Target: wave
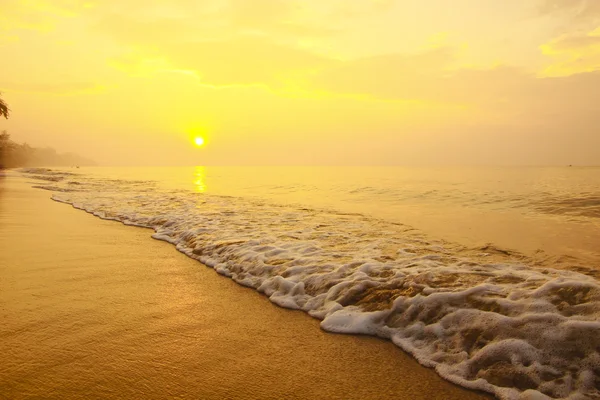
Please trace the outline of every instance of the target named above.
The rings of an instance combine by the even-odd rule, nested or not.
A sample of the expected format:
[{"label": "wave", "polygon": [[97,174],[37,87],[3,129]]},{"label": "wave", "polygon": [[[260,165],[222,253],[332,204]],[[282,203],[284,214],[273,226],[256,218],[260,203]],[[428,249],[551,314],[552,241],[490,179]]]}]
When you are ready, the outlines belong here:
[{"label": "wave", "polygon": [[102,218],[154,229],[153,238],[174,244],[178,250],[239,283],[265,294],[273,302],[283,307],[303,310],[322,321],[320,327],[331,332],[374,335],[388,339],[412,355],[423,365],[434,368],[441,376],[464,387],[486,391],[502,399],[567,399],[600,398],[600,283],[592,277],[578,272],[549,268],[534,268],[526,256],[491,245],[475,249],[464,249],[457,245],[429,238],[408,226],[349,213],[268,204],[259,200],[169,190],[147,189],[147,182],[106,181],[78,182],[77,191],[56,191],[52,198]]},{"label": "wave", "polygon": [[585,217],[592,218],[600,218],[600,195],[591,193],[592,194],[581,194],[580,197],[575,198],[564,196],[557,196],[547,197],[532,204],[533,207],[538,211],[550,214]]}]

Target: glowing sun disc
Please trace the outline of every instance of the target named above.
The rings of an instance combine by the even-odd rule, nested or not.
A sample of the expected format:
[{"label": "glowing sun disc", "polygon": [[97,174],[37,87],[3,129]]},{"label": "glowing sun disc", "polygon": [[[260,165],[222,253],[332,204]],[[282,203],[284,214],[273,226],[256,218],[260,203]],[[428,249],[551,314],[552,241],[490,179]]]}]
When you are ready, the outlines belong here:
[{"label": "glowing sun disc", "polygon": [[199,147],[204,145],[205,141],[202,137],[197,137],[194,139],[194,143]]}]

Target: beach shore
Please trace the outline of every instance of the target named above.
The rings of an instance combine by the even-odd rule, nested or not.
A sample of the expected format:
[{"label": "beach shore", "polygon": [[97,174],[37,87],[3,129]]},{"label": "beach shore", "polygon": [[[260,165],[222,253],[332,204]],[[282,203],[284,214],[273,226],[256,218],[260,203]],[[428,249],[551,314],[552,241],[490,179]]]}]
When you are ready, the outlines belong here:
[{"label": "beach shore", "polygon": [[463,389],[445,381],[432,370],[423,367],[391,343],[373,337],[336,335],[319,330],[319,321],[302,312],[278,308],[262,295],[239,285],[178,252],[170,244],[150,239],[151,231],[102,220],[66,205],[51,201],[49,192],[31,188],[31,181],[10,175],[0,178],[0,392],[0,398],[14,399],[31,398],[73,399],[84,398],[287,399],[479,399],[491,397]]}]

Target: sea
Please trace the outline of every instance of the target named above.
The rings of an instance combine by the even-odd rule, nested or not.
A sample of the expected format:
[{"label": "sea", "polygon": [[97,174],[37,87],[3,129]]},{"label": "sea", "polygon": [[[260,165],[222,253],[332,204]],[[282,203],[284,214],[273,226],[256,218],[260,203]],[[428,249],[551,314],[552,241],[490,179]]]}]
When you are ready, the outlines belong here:
[{"label": "sea", "polygon": [[242,285],[257,290],[281,307],[302,310],[321,321],[321,327],[330,332],[373,335],[388,339],[446,379],[464,387],[489,392],[502,399],[600,399],[600,167],[493,167],[465,168],[343,167],[205,167],[75,168],[29,168],[18,170],[37,188],[50,191],[53,199],[102,218],[153,229],[152,238],[171,243],[181,252]]}]

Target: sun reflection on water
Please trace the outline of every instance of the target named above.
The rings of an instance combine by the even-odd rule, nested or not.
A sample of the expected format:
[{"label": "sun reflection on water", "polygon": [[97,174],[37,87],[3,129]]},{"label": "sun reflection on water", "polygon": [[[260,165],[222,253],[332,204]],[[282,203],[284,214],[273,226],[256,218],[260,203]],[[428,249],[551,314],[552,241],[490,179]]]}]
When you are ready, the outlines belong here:
[{"label": "sun reflection on water", "polygon": [[194,185],[195,191],[201,193],[206,191],[207,190],[206,181],[206,175],[205,168],[201,166],[196,166],[194,172]]}]

